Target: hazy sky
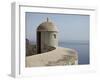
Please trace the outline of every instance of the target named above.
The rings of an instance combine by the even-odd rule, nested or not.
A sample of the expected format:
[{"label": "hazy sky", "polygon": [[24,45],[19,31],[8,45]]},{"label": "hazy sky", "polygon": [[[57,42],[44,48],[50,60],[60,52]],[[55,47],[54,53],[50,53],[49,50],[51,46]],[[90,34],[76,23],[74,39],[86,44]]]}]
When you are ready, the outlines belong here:
[{"label": "hazy sky", "polygon": [[64,15],[66,14],[55,14],[39,13],[35,13],[27,12],[26,15],[26,37],[30,40],[35,42],[36,40],[36,30],[39,25],[40,24],[45,21],[46,21],[47,16],[51,22],[52,21],[57,27],[59,31],[59,41],[63,41],[76,40],[83,40],[81,41],[85,40],[89,40],[89,25],[90,19],[88,18],[91,18],[87,15],[88,16],[84,15],[77,15],[71,14],[73,15],[69,14]]}]

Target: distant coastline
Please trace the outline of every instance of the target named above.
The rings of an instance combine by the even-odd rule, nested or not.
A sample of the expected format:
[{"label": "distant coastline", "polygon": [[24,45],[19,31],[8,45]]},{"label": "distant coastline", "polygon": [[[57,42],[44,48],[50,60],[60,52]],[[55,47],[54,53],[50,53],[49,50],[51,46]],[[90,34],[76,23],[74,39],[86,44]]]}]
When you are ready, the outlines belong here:
[{"label": "distant coastline", "polygon": [[89,44],[89,41],[76,41],[72,40],[74,41],[60,41],[59,44],[65,44],[63,43],[68,44],[74,44],[72,45],[78,44],[76,45],[80,44],[84,44],[82,45]]}]

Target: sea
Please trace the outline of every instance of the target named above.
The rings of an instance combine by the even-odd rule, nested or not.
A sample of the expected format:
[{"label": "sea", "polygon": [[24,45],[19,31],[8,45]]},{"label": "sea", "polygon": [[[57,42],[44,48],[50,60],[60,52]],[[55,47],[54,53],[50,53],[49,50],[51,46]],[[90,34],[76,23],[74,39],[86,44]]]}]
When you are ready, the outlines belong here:
[{"label": "sea", "polygon": [[78,53],[78,64],[81,65],[90,64],[90,59],[89,46],[89,41],[72,41],[68,42],[62,41],[64,42],[59,42],[59,46],[61,47],[75,49]]}]

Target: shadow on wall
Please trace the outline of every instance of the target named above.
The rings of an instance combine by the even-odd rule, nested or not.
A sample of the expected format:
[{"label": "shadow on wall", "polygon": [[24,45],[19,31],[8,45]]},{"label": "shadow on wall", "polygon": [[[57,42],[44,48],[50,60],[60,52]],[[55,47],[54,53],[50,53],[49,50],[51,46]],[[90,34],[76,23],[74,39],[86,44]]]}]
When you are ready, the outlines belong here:
[{"label": "shadow on wall", "polygon": [[[38,55],[37,54],[37,49],[36,44],[31,44],[29,40],[27,38],[26,41],[26,56]],[[48,52],[53,50],[57,48],[50,46],[46,46],[46,49],[44,49],[45,51],[43,52]]]}]

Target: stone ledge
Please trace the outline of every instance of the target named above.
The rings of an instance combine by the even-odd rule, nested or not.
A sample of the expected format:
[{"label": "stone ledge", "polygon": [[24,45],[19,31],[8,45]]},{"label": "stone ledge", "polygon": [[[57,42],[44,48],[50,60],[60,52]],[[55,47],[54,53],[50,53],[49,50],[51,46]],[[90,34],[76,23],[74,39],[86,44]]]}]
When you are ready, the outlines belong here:
[{"label": "stone ledge", "polygon": [[57,47],[55,50],[40,54],[36,55],[28,56],[26,56],[26,67],[33,67],[38,66],[36,67],[41,66],[51,66],[66,65],[77,65],[78,63],[78,56],[77,51],[74,50],[69,48]]}]

